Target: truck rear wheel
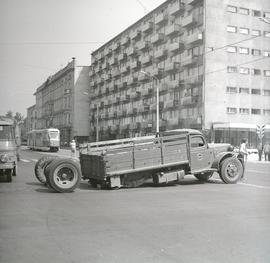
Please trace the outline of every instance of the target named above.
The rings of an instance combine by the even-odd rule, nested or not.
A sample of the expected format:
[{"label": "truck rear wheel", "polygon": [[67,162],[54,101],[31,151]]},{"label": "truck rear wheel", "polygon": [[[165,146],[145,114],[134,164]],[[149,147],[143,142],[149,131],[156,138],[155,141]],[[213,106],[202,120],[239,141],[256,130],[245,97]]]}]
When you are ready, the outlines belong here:
[{"label": "truck rear wheel", "polygon": [[206,172],[208,173],[198,174],[193,175],[200,181],[205,182],[207,181],[212,177],[213,173],[214,172]]},{"label": "truck rear wheel", "polygon": [[59,159],[52,161],[52,162],[48,168],[49,168],[47,177],[49,181],[50,185],[55,191],[63,193],[70,192],[74,191],[76,187],[80,184],[81,176],[81,171],[79,163],[76,160],[72,159],[67,158],[63,159]]},{"label": "truck rear wheel", "polygon": [[50,163],[54,160],[60,158],[57,156],[52,155],[48,155],[40,158],[35,165],[34,172],[35,170],[35,175],[38,180],[39,181],[44,184],[46,183],[45,169],[49,164]]},{"label": "truck rear wheel", "polygon": [[244,170],[241,162],[236,158],[233,158],[231,157],[226,159],[221,163],[220,176],[220,177],[224,183],[231,184],[237,183],[238,180],[242,177]]}]

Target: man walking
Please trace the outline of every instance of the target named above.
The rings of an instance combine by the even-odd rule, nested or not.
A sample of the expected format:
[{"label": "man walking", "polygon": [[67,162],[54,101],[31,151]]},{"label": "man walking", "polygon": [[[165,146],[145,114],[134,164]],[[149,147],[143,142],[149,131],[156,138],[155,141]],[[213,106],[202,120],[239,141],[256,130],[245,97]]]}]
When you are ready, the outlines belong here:
[{"label": "man walking", "polygon": [[71,157],[75,158],[76,156],[76,143],[74,139],[73,139],[70,144],[71,153]]},{"label": "man walking", "polygon": [[260,162],[262,158],[263,146],[262,142],[260,141],[257,148],[258,150],[259,160]]},{"label": "man walking", "polygon": [[270,147],[269,142],[265,142],[267,143],[265,144],[263,149],[264,151],[265,161],[270,161]]}]

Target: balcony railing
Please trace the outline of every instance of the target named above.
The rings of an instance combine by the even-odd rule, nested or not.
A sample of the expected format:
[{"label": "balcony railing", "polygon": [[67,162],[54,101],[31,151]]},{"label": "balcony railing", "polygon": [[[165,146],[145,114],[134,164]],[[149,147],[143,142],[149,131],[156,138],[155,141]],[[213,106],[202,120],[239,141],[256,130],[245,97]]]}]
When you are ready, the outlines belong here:
[{"label": "balcony railing", "polygon": [[127,45],[129,43],[130,39],[129,37],[124,37],[121,41],[121,45]]},{"label": "balcony railing", "polygon": [[164,23],[168,20],[168,15],[166,14],[161,13],[159,14],[155,17],[155,24],[158,24],[156,25]]},{"label": "balcony railing", "polygon": [[203,22],[203,15],[197,16],[196,16],[192,14],[191,14],[187,16],[182,19],[182,27],[187,27],[192,26],[196,24],[202,24]]},{"label": "balcony railing", "polygon": [[181,32],[181,26],[177,24],[174,24],[170,25],[170,26],[166,28],[165,33],[166,36],[173,35],[173,34]]},{"label": "balcony railing", "polygon": [[197,32],[195,33],[190,35],[186,37],[186,43],[189,44],[197,44],[201,42],[202,44],[203,38],[203,33],[201,32]]},{"label": "balcony railing", "polygon": [[153,23],[151,22],[147,22],[149,23],[145,23],[142,27],[142,32],[144,32],[144,33],[149,31],[153,29]]},{"label": "balcony railing", "polygon": [[181,4],[181,1],[177,1],[175,2],[169,6],[169,7],[168,11],[170,15],[175,15],[184,13],[185,9],[183,4]]},{"label": "balcony railing", "polygon": [[142,50],[148,48],[149,44],[150,43],[146,41],[142,41],[137,43],[137,48],[138,50]]},{"label": "balcony railing", "polygon": [[163,41],[164,39],[164,34],[160,33],[155,34],[151,39],[151,43],[153,44],[156,44]]},{"label": "balcony railing", "polygon": [[177,42],[169,44],[168,49],[169,52],[176,52],[180,51],[184,49],[184,44],[182,43]]},{"label": "balcony railing", "polygon": [[130,64],[130,68],[133,69],[138,68],[140,66],[140,62],[139,61],[135,61]]},{"label": "balcony railing", "polygon": [[144,55],[146,56],[142,56],[141,59],[141,64],[144,64],[142,65],[147,64],[152,62],[152,56],[148,55]]},{"label": "balcony railing", "polygon": [[131,31],[130,37],[131,39],[135,39],[141,35],[141,31],[137,30],[136,30],[132,32]]},{"label": "balcony railing", "polygon": [[136,54],[136,48],[134,47],[130,47],[127,51],[127,55],[130,56]]},{"label": "balcony railing", "polygon": [[157,51],[156,51],[154,55],[155,58],[159,59],[166,56],[167,54],[167,50],[165,49],[161,49]]},{"label": "balcony railing", "polygon": [[201,64],[202,62],[202,56],[190,55],[189,56],[183,57],[183,58],[181,62],[181,66],[183,67],[187,67],[191,66],[195,64]]},{"label": "balcony railing", "polygon": [[176,71],[180,69],[180,63],[175,62],[171,62],[171,63],[166,64],[164,70],[165,72],[169,72]]}]

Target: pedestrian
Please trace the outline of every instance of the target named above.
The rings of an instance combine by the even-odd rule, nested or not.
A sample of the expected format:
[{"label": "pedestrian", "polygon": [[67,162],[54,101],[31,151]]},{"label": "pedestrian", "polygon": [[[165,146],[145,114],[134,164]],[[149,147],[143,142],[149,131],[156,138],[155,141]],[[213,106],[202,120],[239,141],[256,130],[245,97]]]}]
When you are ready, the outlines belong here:
[{"label": "pedestrian", "polygon": [[71,157],[76,157],[76,143],[74,139],[73,139],[70,144],[71,153]]},{"label": "pedestrian", "polygon": [[262,142],[260,141],[257,147],[259,160],[260,162],[262,158],[263,146]]},{"label": "pedestrian", "polygon": [[265,161],[270,161],[270,147],[269,142],[265,142],[267,143],[265,144],[263,149],[264,151]]},{"label": "pedestrian", "polygon": [[[241,144],[239,150],[240,157],[243,158],[244,163],[243,164],[243,168],[245,171],[245,168],[247,160],[248,151],[247,150],[247,139],[242,139]],[[244,178],[244,170],[241,178],[242,181]]]}]

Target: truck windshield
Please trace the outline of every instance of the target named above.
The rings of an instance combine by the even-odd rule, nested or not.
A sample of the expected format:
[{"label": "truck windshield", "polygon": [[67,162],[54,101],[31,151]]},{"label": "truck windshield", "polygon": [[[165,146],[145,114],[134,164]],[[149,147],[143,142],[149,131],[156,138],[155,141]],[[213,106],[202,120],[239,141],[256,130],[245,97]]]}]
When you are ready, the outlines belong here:
[{"label": "truck windshield", "polygon": [[14,140],[14,136],[13,127],[9,125],[0,125],[0,140]]}]

